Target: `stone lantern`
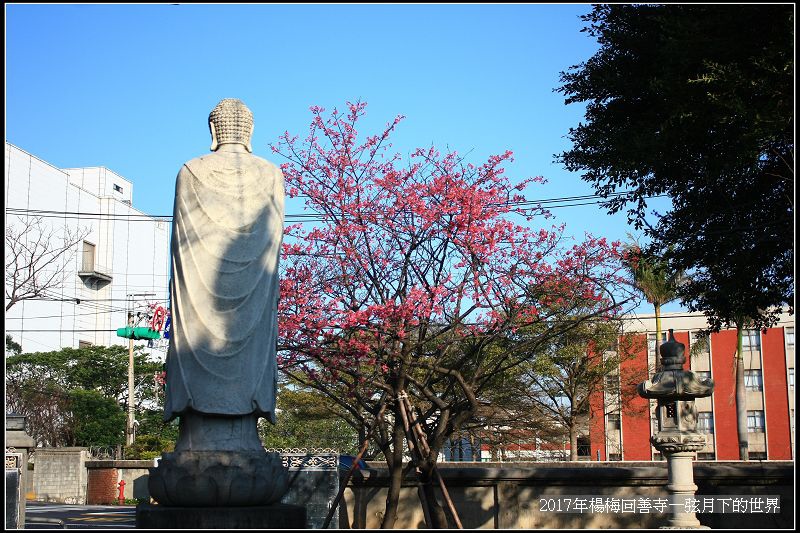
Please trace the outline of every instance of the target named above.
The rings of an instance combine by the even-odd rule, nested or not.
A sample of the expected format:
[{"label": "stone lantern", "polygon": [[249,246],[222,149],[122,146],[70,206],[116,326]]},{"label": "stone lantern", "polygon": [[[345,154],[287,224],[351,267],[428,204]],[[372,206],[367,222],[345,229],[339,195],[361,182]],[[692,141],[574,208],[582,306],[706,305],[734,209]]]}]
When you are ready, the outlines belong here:
[{"label": "stone lantern", "polygon": [[26,495],[27,480],[30,474],[27,469],[29,453],[35,446],[35,442],[26,432],[26,416],[11,413],[7,413],[5,430],[6,454],[6,529],[22,529],[25,523]]},{"label": "stone lantern", "polygon": [[693,479],[692,460],[695,452],[703,448],[706,443],[705,435],[697,431],[697,412],[694,399],[712,395],[714,385],[711,379],[700,380],[692,371],[682,369],[685,362],[685,345],[676,341],[672,329],[669,329],[669,340],[659,347],[663,370],[655,374],[652,379],[638,384],[638,394],[645,398],[657,400],[657,408],[658,432],[650,438],[653,446],[666,457],[668,469],[668,481],[667,489],[675,503],[682,504],[671,506],[672,514],[667,527],[688,528],[702,528],[693,512],[686,513],[683,506],[684,499],[693,497],[697,489]]}]

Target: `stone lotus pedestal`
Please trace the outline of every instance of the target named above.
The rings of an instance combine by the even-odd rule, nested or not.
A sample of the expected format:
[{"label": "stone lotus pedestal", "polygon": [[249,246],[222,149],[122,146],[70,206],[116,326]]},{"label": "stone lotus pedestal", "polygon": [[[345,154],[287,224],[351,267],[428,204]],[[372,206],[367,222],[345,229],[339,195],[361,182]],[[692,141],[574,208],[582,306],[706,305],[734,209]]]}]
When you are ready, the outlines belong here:
[{"label": "stone lotus pedestal", "polygon": [[279,502],[286,491],[288,484],[287,470],[283,467],[279,454],[270,454],[263,452],[189,451],[164,454],[158,467],[151,469],[148,484],[151,496],[162,505],[185,507],[241,506],[266,505]]},{"label": "stone lotus pedestal", "polygon": [[138,528],[159,529],[301,529],[306,527],[306,510],[300,506],[279,504],[288,487],[288,472],[278,453],[265,451],[258,438],[256,428],[256,417],[220,417],[188,413],[181,417],[179,438],[174,453],[164,453],[157,467],[151,468],[148,483],[150,495],[159,505],[143,504],[137,505],[136,522]]},{"label": "stone lotus pedestal", "polygon": [[701,525],[694,512],[686,512],[682,502],[695,495],[697,487],[694,483],[692,462],[695,452],[703,448],[706,442],[704,435],[696,431],[697,423],[697,413],[694,398],[710,396],[713,391],[713,380],[700,380],[693,372],[683,369],[685,346],[674,339],[673,330],[669,330],[669,341],[659,347],[662,360],[663,370],[655,374],[652,379],[639,384],[638,389],[639,396],[657,400],[657,415],[659,430],[651,439],[652,445],[666,457],[668,469],[668,483],[666,488],[669,493],[672,513],[667,525],[661,528],[668,529],[677,528],[708,529]]}]

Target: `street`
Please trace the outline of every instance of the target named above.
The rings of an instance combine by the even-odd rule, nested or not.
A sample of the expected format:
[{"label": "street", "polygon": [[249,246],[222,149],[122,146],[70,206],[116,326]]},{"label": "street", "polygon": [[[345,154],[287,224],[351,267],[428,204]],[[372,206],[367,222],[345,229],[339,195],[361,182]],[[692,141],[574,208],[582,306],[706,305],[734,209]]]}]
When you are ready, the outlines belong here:
[{"label": "street", "polygon": [[[28,501],[26,505],[26,518],[25,529],[102,528],[135,528],[135,505],[76,505]],[[57,521],[63,521],[63,525]]]}]

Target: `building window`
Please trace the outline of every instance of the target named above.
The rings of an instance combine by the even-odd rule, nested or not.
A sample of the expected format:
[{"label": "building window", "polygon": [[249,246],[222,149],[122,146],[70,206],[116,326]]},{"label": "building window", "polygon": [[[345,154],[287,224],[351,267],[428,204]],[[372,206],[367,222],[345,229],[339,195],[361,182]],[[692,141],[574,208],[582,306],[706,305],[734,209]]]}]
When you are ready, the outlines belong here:
[{"label": "building window", "polygon": [[591,452],[590,447],[590,442],[589,437],[578,437],[577,442],[577,452],[579,457],[585,457],[590,456]]},{"label": "building window", "polygon": [[760,349],[760,334],[759,330],[743,330],[742,337],[742,342],[743,350],[749,350],[754,351]]},{"label": "building window", "polygon": [[761,391],[763,387],[762,376],[761,370],[757,369],[752,370],[744,370],[744,376],[745,386],[747,390],[754,391]]},{"label": "building window", "polygon": [[123,188],[119,185],[115,184],[114,183],[113,188],[116,192],[123,193]]},{"label": "building window", "polygon": [[693,371],[693,372],[697,377],[700,381],[705,380],[711,379],[711,372],[709,371]]},{"label": "building window", "polygon": [[612,374],[605,377],[605,389],[607,393],[615,393],[613,394],[619,393],[619,376],[616,374]]},{"label": "building window", "polygon": [[754,452],[748,452],[748,458],[751,460],[766,460],[767,458],[767,454],[768,453],[764,452],[752,451]]},{"label": "building window", "polygon": [[706,355],[710,353],[709,344],[709,336],[700,336],[699,333],[693,333],[691,336],[692,345],[691,350],[692,353],[697,355],[704,354]]},{"label": "building window", "polygon": [[697,459],[700,460],[708,460],[712,461],[715,460],[715,453],[713,452],[698,452],[697,455]]},{"label": "building window", "polygon": [[794,391],[794,368],[789,368],[788,371],[788,383],[789,389],[790,391]]},{"label": "building window", "polygon": [[794,347],[794,327],[786,327],[785,330],[786,346],[789,347]]},{"label": "building window", "polygon": [[83,241],[82,266],[82,272],[94,272],[95,256],[95,245],[86,241]]},{"label": "building window", "polygon": [[754,410],[752,411],[747,411],[747,420],[748,432],[759,433],[764,432],[764,410]]},{"label": "building window", "polygon": [[[656,345],[656,341],[657,333],[648,333],[648,353],[653,354],[657,354]],[[662,332],[661,339],[661,343],[667,342],[667,332]]]},{"label": "building window", "polygon": [[622,459],[622,457],[620,453],[610,453],[609,456],[609,461],[621,461]]},{"label": "building window", "polygon": [[714,428],[713,413],[709,411],[709,412],[698,412],[697,430],[702,433],[707,433],[709,434],[714,432]]},{"label": "building window", "polygon": [[620,414],[616,413],[608,414],[608,430],[613,431],[617,431],[621,429],[621,425]]}]

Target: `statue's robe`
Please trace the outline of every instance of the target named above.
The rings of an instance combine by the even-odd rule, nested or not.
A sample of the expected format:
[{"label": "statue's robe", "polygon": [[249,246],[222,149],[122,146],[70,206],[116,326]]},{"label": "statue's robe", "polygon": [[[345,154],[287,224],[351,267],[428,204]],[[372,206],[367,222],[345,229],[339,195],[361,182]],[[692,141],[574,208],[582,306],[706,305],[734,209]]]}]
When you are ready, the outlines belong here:
[{"label": "statue's robe", "polygon": [[167,358],[165,420],[169,421],[188,410],[211,415],[254,415],[266,417],[274,423],[277,365],[275,356],[277,340],[278,263],[283,232],[284,204],[283,175],[275,165],[248,153],[217,151],[190,161],[183,166],[177,177],[171,247],[171,334]]}]

